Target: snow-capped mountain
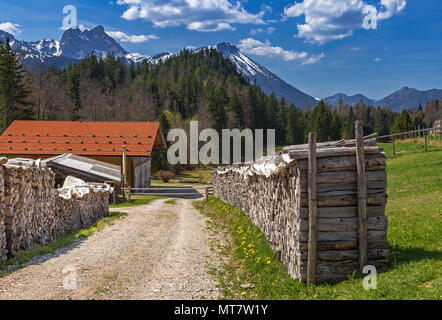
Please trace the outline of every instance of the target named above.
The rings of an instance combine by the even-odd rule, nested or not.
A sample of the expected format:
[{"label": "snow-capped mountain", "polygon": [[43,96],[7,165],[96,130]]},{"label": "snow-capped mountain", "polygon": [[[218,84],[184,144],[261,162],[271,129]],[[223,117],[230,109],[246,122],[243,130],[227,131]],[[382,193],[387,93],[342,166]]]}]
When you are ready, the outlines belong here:
[{"label": "snow-capped mountain", "polygon": [[76,59],[81,59],[88,55],[89,53],[94,52],[97,54],[107,55],[108,52],[112,52],[119,57],[124,57],[129,53],[121,47],[122,46],[106,33],[103,26],[98,26],[91,30],[86,30],[82,31],[78,28],[74,28],[67,30],[64,32],[60,41],[60,47],[61,55]]},{"label": "snow-capped mountain", "polygon": [[[145,60],[150,64],[155,64],[161,61],[163,62],[172,56],[172,53],[161,53],[152,57],[128,52],[115,40],[107,34],[103,26],[98,26],[91,30],[86,30],[82,31],[76,27],[65,31],[62,36],[60,41],[47,39],[34,42],[18,41],[14,36],[3,31],[0,31],[0,39],[4,41],[9,38],[14,51],[18,52],[21,56],[25,65],[30,66],[42,63],[59,67],[65,67],[70,63],[74,63],[92,53],[106,55],[111,51],[115,56],[125,58],[128,63],[134,62],[139,63]],[[270,94],[274,92],[278,98],[284,97],[289,102],[293,103],[299,107],[307,105],[313,106],[317,104],[317,100],[290,85],[268,70],[244,54],[234,45],[227,43],[221,43],[214,47],[235,63],[239,72],[241,72],[253,82],[257,83],[265,93]]]},{"label": "snow-capped mountain", "polygon": [[273,91],[278,98],[284,97],[288,101],[295,104],[297,107],[310,106],[315,106],[319,102],[314,98],[306,94],[287,83],[264,67],[248,57],[232,44],[223,42],[213,47],[230,59],[236,65],[239,72],[241,72],[250,79],[253,84],[254,80],[266,94],[271,94]]},{"label": "snow-capped mountain", "polygon": [[375,100],[373,100],[361,94],[358,94],[350,96],[347,95],[342,93],[337,94],[329,97],[323,100],[326,102],[335,107],[337,107],[341,98],[342,98],[344,104],[346,105],[355,106],[362,100],[364,104],[370,105],[374,104]]},{"label": "snow-capped mountain", "polygon": [[127,59],[127,62],[139,62],[146,60],[150,63],[155,63],[166,58],[168,54],[163,54],[153,57],[128,52],[116,41],[106,33],[103,26],[97,26],[95,29],[82,31],[77,28],[72,28],[65,31],[62,36],[61,40],[53,40],[47,39],[31,42],[17,40],[13,35],[0,30],[0,38],[4,43],[9,37],[12,49],[19,53],[25,65],[30,66],[42,63],[49,65],[55,65],[59,67],[65,67],[70,63],[74,63],[93,52],[100,55],[106,55],[111,52],[116,56]]}]

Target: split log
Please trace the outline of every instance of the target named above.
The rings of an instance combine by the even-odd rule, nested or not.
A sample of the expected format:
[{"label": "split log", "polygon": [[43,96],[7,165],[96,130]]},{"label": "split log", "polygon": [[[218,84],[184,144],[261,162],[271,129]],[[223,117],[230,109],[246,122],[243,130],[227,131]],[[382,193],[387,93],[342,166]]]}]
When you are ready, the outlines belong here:
[{"label": "split log", "polygon": [[[332,219],[317,219],[318,224],[317,227],[319,232],[336,232],[351,231],[355,232],[358,231],[358,218],[336,218]],[[387,230],[388,226],[388,220],[386,216],[378,216],[376,217],[371,217],[367,219],[367,226],[368,230],[381,230],[379,231]],[[308,231],[308,220],[302,220],[300,226],[300,231]]]},{"label": "split log", "polygon": [[[341,261],[359,261],[359,250],[335,250],[333,251],[319,251],[317,255],[319,261],[326,261],[330,262]],[[390,249],[369,249],[368,252],[368,260],[382,260],[389,259],[390,253]],[[300,256],[301,261],[307,261],[308,255],[307,251],[300,251],[299,258]]]},{"label": "split log", "polygon": [[[322,219],[333,218],[357,218],[358,216],[357,207],[322,207],[318,208],[318,218]],[[367,207],[367,211],[368,217],[380,217],[385,215],[385,207],[378,207],[372,206],[374,207]],[[308,208],[300,208],[300,217],[303,219],[308,219]]]},{"label": "split log", "polygon": [[[354,139],[350,140],[343,140],[331,142],[327,142],[319,143],[317,145],[317,149],[329,148],[334,147],[355,147],[356,145],[356,141],[357,140]],[[364,145],[369,146],[376,146],[377,144],[377,139],[378,135],[379,134],[375,133],[374,134],[364,137]],[[293,150],[293,151],[306,150],[308,149],[308,144],[304,144],[302,145],[298,145],[286,147],[283,148],[284,153],[286,154]]]},{"label": "split log", "polygon": [[[317,157],[320,158],[330,157],[347,156],[356,155],[356,147],[338,147],[336,148],[325,148],[317,150]],[[301,150],[299,151],[289,151],[288,156],[293,160],[308,159],[308,151]],[[383,148],[375,146],[368,147],[364,147],[365,153],[370,154],[376,154],[383,151]]]}]

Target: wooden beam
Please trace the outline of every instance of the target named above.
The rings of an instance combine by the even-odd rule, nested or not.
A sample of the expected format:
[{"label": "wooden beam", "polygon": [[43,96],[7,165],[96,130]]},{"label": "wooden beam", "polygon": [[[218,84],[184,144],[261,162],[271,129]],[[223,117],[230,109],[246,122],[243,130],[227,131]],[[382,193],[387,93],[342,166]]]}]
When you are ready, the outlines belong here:
[{"label": "wooden beam", "polygon": [[309,133],[309,143],[308,156],[309,162],[308,183],[309,205],[309,231],[308,254],[307,279],[307,286],[310,286],[311,284],[315,284],[316,272],[317,246],[317,210],[316,187],[316,133]]},{"label": "wooden beam", "polygon": [[361,272],[368,262],[367,226],[367,188],[366,184],[365,163],[365,159],[363,139],[363,130],[361,121],[356,121],[355,128],[355,133],[357,145],[357,150],[356,154],[357,162],[357,173],[358,177],[357,181],[358,187],[358,208],[359,228],[358,232],[359,248],[359,261]]}]

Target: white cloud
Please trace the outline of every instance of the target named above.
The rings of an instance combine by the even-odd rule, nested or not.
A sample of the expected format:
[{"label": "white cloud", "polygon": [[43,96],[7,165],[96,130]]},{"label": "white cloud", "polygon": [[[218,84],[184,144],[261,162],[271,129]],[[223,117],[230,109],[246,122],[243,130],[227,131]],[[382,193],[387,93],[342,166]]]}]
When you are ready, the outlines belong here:
[{"label": "white cloud", "polygon": [[353,51],[359,51],[362,49],[358,47],[351,47],[350,50]]},{"label": "white cloud", "polygon": [[325,56],[324,52],[316,56],[310,56],[305,52],[300,52],[289,50],[284,49],[281,47],[276,46],[272,46],[268,39],[265,43],[252,38],[248,38],[240,41],[239,46],[240,50],[246,53],[255,55],[276,58],[280,58],[286,61],[301,60],[303,64],[311,64],[316,63]]},{"label": "white cloud", "polygon": [[268,10],[264,7],[259,13],[253,14],[248,12],[239,1],[227,0],[118,0],[117,4],[128,6],[122,17],[127,20],[143,19],[151,22],[157,27],[168,27],[185,25],[190,30],[205,32],[222,31],[236,29],[231,25],[238,24],[264,24],[263,17]]},{"label": "white cloud", "polygon": [[10,22],[3,22],[5,23],[0,23],[0,30],[2,30],[9,33],[13,35],[16,35],[21,33],[21,30],[19,29],[20,25],[19,24],[15,24]]},{"label": "white cloud", "polygon": [[297,25],[298,32],[296,36],[315,42],[322,44],[329,41],[341,39],[350,36],[358,29],[377,29],[378,21],[385,20],[402,11],[406,5],[406,0],[380,0],[378,8],[362,0],[305,0],[301,2],[296,2],[292,5],[285,8],[284,13],[286,18],[305,16],[305,23]]},{"label": "white cloud", "polygon": [[251,35],[254,36],[261,33],[267,33],[269,35],[273,34],[276,30],[276,28],[272,27],[268,27],[267,29],[259,28],[252,28],[250,32]]},{"label": "white cloud", "polygon": [[286,50],[280,47],[271,46],[270,42],[267,40],[265,43],[255,39],[251,38],[247,38],[240,41],[239,47],[243,52],[260,56],[275,57],[279,57],[286,61],[288,61],[305,58],[309,55],[305,52],[299,52]]},{"label": "white cloud", "polygon": [[383,59],[377,57],[377,58],[374,59],[375,62],[379,62]]},{"label": "white cloud", "polygon": [[119,31],[106,31],[107,34],[111,37],[117,40],[124,42],[136,43],[140,43],[147,42],[153,39],[158,39],[158,37],[154,35],[128,35],[123,32]]},{"label": "white cloud", "polygon": [[313,55],[307,59],[303,61],[302,65],[314,64],[318,62],[323,58],[326,56],[324,55],[326,54],[322,53],[318,55]]},{"label": "white cloud", "polygon": [[204,21],[202,22],[193,22],[188,25],[186,29],[196,31],[203,32],[207,32],[226,31],[233,31],[237,29],[233,27],[228,23],[218,22]]}]

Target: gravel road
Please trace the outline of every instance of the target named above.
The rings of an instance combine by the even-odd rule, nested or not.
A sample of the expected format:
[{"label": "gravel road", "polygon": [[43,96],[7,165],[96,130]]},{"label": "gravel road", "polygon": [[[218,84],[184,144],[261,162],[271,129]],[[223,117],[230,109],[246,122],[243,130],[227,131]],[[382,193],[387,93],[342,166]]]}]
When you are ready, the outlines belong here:
[{"label": "gravel road", "polygon": [[179,300],[202,299],[218,299],[217,281],[208,273],[209,265],[217,265],[221,259],[210,250],[206,218],[194,209],[190,200],[178,200],[176,205],[169,205],[160,199],[148,205],[117,210],[127,212],[128,216],[98,233],[67,248],[59,250],[56,254],[37,258],[32,261],[24,268],[0,279],[0,299],[71,299],[75,300],[92,299],[138,299],[159,300],[164,299]]}]

